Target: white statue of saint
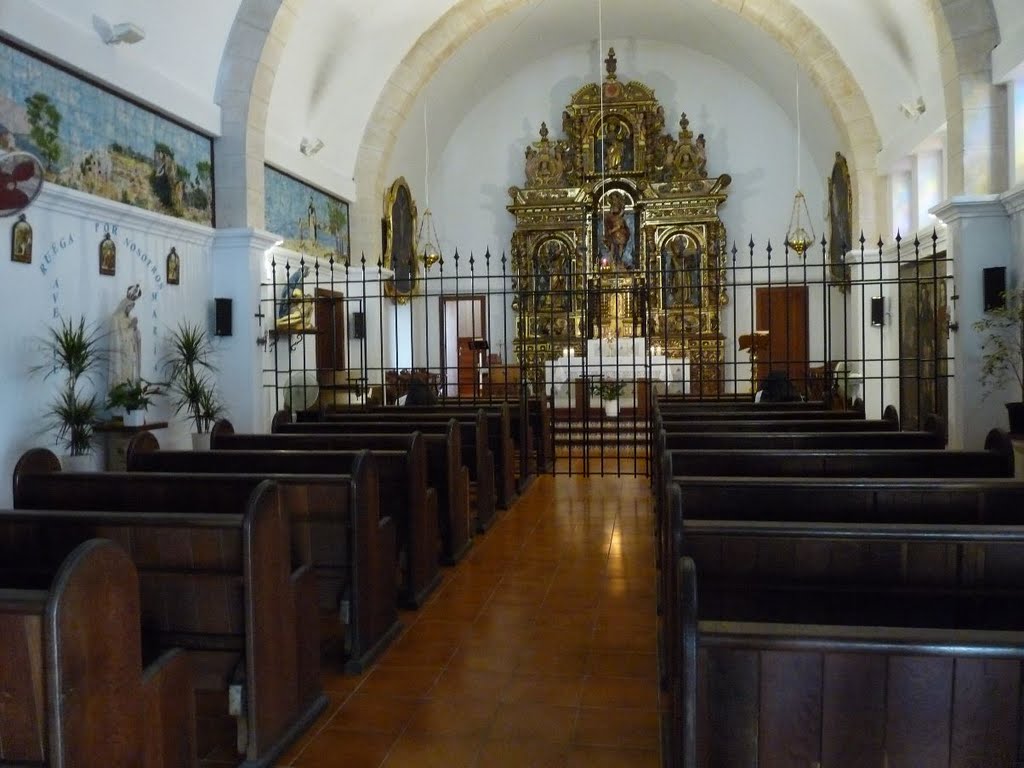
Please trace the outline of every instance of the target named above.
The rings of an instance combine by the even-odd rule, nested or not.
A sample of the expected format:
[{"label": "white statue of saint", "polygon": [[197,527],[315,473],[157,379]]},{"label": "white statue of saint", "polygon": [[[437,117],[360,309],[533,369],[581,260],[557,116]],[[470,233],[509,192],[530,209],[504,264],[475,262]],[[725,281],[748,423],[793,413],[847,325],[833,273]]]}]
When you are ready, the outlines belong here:
[{"label": "white statue of saint", "polygon": [[120,301],[112,316],[111,325],[112,345],[110,359],[110,372],[109,387],[127,381],[134,383],[141,379],[141,338],[137,317],[130,316],[137,300],[142,294],[141,287],[137,284],[128,288],[124,299]]}]

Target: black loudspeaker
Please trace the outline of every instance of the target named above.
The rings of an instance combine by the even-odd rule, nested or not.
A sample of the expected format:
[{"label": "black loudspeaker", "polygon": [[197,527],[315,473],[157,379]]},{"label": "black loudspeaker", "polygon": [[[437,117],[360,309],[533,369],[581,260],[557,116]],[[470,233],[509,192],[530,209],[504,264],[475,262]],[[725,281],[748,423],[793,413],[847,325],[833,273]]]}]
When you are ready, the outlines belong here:
[{"label": "black loudspeaker", "polygon": [[232,336],[232,298],[215,298],[215,336]]},{"label": "black loudspeaker", "polygon": [[882,326],[884,323],[884,298],[880,296],[871,298],[871,326]]},{"label": "black loudspeaker", "polygon": [[355,311],[352,315],[352,334],[354,339],[361,340],[365,338],[365,313],[361,311]]},{"label": "black loudspeaker", "polygon": [[984,312],[1004,307],[1005,303],[1004,293],[1006,289],[1006,267],[983,268]]}]

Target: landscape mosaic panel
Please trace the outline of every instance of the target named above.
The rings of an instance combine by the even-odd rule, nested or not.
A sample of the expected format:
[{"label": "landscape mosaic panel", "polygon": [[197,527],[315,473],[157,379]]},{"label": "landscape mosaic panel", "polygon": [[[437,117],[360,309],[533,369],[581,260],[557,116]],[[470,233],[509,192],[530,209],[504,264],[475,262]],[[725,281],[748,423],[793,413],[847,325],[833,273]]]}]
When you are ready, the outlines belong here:
[{"label": "landscape mosaic panel", "polygon": [[42,161],[47,181],[134,206],[208,225],[213,226],[212,140],[0,41],[0,150],[19,150],[33,153]]},{"label": "landscape mosaic panel", "polygon": [[285,247],[297,251],[323,256],[333,254],[336,259],[342,260],[349,255],[349,207],[347,203],[269,166],[265,166],[265,229],[283,237]]}]

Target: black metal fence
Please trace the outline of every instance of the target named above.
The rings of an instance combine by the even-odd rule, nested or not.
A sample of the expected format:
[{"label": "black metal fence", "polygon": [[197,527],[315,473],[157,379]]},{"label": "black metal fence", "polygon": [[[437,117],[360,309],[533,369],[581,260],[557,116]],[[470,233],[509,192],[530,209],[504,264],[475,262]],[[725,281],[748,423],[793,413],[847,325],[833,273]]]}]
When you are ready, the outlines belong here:
[{"label": "black metal fence", "polygon": [[868,416],[880,416],[887,404],[897,407],[904,429],[919,429],[931,412],[946,417],[948,382],[954,371],[949,334],[956,331],[952,268],[939,235],[931,232],[926,240],[860,243],[842,259],[832,259],[824,241],[799,254],[785,245],[733,244],[713,270],[702,257],[681,267],[663,256],[651,259],[647,269],[613,277],[596,267],[554,272],[530,265],[515,272],[508,256],[453,254],[435,261],[421,257],[396,274],[363,257],[352,262],[279,251],[269,260],[259,308],[267,339],[263,381],[270,410],[366,408],[425,396],[446,400],[517,399],[523,395],[548,397],[556,444],[556,473],[647,474],[650,396],[666,392],[699,399],[753,399],[771,373],[792,396],[824,401],[831,409],[851,408],[861,400]]}]

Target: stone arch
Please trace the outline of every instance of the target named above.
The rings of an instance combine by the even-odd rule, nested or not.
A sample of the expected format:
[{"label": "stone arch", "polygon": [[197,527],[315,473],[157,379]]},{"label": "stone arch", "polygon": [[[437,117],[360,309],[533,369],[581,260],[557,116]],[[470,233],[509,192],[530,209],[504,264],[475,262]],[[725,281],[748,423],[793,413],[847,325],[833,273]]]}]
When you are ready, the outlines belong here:
[{"label": "stone arch", "polygon": [[998,21],[991,0],[973,0],[969,4],[958,0],[930,0],[929,5],[934,18],[939,50],[939,58],[944,90],[947,125],[946,154],[947,192],[949,196],[960,194],[987,194],[1005,191],[1008,186],[1007,101],[1006,88],[992,84],[991,53],[1000,40]]},{"label": "stone arch", "polygon": [[264,167],[266,122],[275,73],[296,19],[306,0],[242,0],[227,41],[221,63],[215,98],[221,107],[222,134],[214,144],[217,226],[263,228],[265,215]]},{"label": "stone arch", "polygon": [[[386,183],[384,175],[399,132],[418,93],[442,65],[462,43],[499,16],[518,8],[529,0],[462,0],[429,28],[419,39],[389,79],[378,98],[360,145],[355,167],[359,207],[352,221],[353,252],[372,251],[379,232],[379,214],[375,202],[380,200]],[[854,191],[854,217],[870,233],[876,220],[876,156],[881,147],[878,131],[863,92],[834,47],[811,19],[788,0],[767,4],[745,3],[737,10],[730,0],[713,0],[762,28],[786,48],[807,71],[821,90],[845,140]]]}]

